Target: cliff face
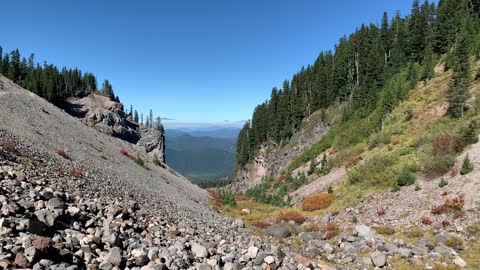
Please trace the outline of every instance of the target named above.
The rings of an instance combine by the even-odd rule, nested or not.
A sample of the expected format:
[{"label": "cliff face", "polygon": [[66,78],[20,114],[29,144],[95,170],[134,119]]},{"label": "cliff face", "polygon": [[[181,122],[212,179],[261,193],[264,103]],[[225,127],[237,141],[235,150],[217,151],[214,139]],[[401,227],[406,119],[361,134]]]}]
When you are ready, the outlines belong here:
[{"label": "cliff face", "polygon": [[265,177],[275,177],[279,176],[283,168],[287,166],[299,155],[323,137],[331,128],[329,124],[321,120],[319,113],[315,113],[303,121],[301,130],[292,139],[290,143],[282,147],[271,143],[263,145],[252,162],[237,172],[235,181],[232,185],[232,189],[237,192],[242,192],[256,185],[260,184]]},{"label": "cliff face", "polygon": [[92,93],[84,97],[73,97],[68,99],[62,107],[70,114],[81,119],[88,126],[92,127],[101,132],[121,139],[141,147],[147,155],[153,158],[156,155],[161,162],[165,162],[165,141],[163,128],[157,129],[144,127],[133,121],[124,113],[124,109],[122,104],[114,101],[109,98],[98,94]]}]

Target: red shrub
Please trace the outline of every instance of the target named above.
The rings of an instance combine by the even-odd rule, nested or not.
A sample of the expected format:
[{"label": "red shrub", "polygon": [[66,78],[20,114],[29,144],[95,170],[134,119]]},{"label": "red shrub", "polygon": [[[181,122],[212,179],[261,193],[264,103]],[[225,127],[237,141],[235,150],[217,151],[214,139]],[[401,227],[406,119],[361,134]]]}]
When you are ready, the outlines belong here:
[{"label": "red shrub", "polygon": [[82,173],[80,169],[75,169],[71,170],[70,174],[75,177],[81,177],[82,175]]},{"label": "red shrub", "polygon": [[289,211],[287,212],[281,212],[278,217],[277,220],[280,221],[293,221],[298,224],[302,224],[307,219],[303,215],[296,211]]},{"label": "red shrub", "polygon": [[433,223],[429,218],[425,217],[424,216],[421,220],[421,223],[425,225],[431,225]]},{"label": "red shrub", "polygon": [[442,194],[443,197],[447,196],[448,194],[447,190],[446,192],[445,190]]},{"label": "red shrub", "polygon": [[131,154],[126,150],[125,149],[121,149],[120,152],[121,154],[133,160],[137,159],[135,158],[137,157]]},{"label": "red shrub", "polygon": [[285,180],[285,177],[284,176],[281,176],[277,177],[276,181],[279,182],[281,182]]},{"label": "red shrub", "polygon": [[64,150],[60,149],[56,150],[56,153],[66,159],[70,159],[69,158]]},{"label": "red shrub", "polygon": [[272,225],[271,224],[266,222],[261,221],[256,223],[252,226],[258,227],[256,228],[261,228],[263,229],[268,227]]},{"label": "red shrub", "polygon": [[464,216],[464,212],[460,210],[454,210],[454,218],[456,219],[463,218]]},{"label": "red shrub", "polygon": [[339,213],[339,211],[333,211],[332,213],[331,211],[331,216],[337,216]]},{"label": "red shrub", "polygon": [[444,214],[445,213],[449,211],[449,208],[447,206],[443,205],[438,205],[433,207],[431,212],[436,215]]},{"label": "red shrub", "polygon": [[457,136],[447,135],[446,135],[438,137],[432,143],[433,154],[438,157],[441,156],[454,152],[458,152],[461,151],[464,146],[464,142],[463,139]]},{"label": "red shrub", "polygon": [[385,209],[384,208],[380,208],[378,209],[377,210],[377,216],[381,216],[385,215]]}]

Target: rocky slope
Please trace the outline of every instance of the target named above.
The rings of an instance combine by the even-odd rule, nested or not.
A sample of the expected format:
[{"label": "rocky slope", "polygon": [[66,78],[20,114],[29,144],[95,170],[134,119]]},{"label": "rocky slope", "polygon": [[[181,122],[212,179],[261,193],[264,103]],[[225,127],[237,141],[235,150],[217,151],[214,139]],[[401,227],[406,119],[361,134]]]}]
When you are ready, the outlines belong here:
[{"label": "rocky slope", "polygon": [[[290,235],[286,227],[273,227],[269,229],[271,236],[254,236],[243,231],[243,222],[221,216],[209,207],[208,194],[163,164],[157,166],[143,153],[143,148],[88,127],[83,122],[0,76],[0,269],[22,268],[43,269],[261,269],[305,269],[295,258],[299,255],[296,248],[285,246],[274,239]],[[310,266],[317,266],[320,270],[321,262],[313,262]],[[139,157],[143,162],[134,162],[133,157]]]}]

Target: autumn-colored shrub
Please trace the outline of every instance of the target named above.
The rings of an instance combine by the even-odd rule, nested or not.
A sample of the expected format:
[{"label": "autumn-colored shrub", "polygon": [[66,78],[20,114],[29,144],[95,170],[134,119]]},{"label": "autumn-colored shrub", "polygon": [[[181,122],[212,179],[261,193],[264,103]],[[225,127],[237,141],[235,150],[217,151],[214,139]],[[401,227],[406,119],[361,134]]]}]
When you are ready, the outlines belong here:
[{"label": "autumn-colored shrub", "polygon": [[331,211],[331,216],[337,216],[339,213],[339,211],[333,211],[332,213]]},{"label": "autumn-colored shrub", "polygon": [[258,228],[262,228],[263,229],[271,226],[271,224],[266,222],[260,221],[252,225]]},{"label": "autumn-colored shrub", "polygon": [[385,209],[384,208],[380,208],[378,209],[377,210],[377,216],[381,216],[385,215]]},{"label": "autumn-colored shrub", "polygon": [[281,176],[277,177],[276,181],[279,182],[281,182],[285,180],[285,177],[284,176]]},{"label": "autumn-colored shrub", "polygon": [[329,222],[322,226],[323,238],[324,240],[328,240],[334,238],[339,232],[340,231],[336,224],[333,222]]},{"label": "autumn-colored shrub", "polygon": [[69,159],[68,155],[66,153],[63,149],[60,149],[56,150],[56,153],[66,159]]},{"label": "autumn-colored shrub", "polygon": [[445,206],[455,210],[462,210],[463,207],[465,203],[464,200],[464,195],[462,194],[458,196],[453,198],[447,197],[445,198],[445,202],[444,204]]},{"label": "autumn-colored shrub", "polygon": [[320,226],[318,224],[314,223],[310,224],[309,224],[305,226],[305,230],[306,232],[310,232],[319,231],[320,230]]},{"label": "autumn-colored shrub", "polygon": [[126,150],[125,149],[121,149],[120,152],[121,154],[133,160],[137,159],[135,158],[137,157],[131,154]]},{"label": "autumn-colored shrub", "polygon": [[300,224],[304,223],[306,219],[303,215],[296,211],[289,211],[287,212],[281,212],[277,218],[278,221],[293,221],[298,224]]},{"label": "autumn-colored shrub", "polygon": [[330,206],[333,201],[334,198],[332,194],[326,193],[318,193],[305,197],[302,203],[302,209],[306,211],[313,211],[317,210],[324,209]]},{"label": "autumn-colored shrub", "polygon": [[448,196],[449,192],[448,194],[448,191],[444,191],[442,194],[443,197]]},{"label": "autumn-colored shrub", "polygon": [[436,205],[438,206],[434,206],[431,211],[433,214],[438,215],[446,213],[449,211],[449,207],[445,205]]},{"label": "autumn-colored shrub", "polygon": [[70,173],[72,176],[77,177],[81,177],[82,175],[82,171],[79,169],[72,169]]},{"label": "autumn-colored shrub", "polygon": [[454,152],[459,152],[463,149],[464,145],[464,141],[461,137],[450,135],[444,135],[435,139],[432,143],[432,148],[433,154],[437,157],[443,156]]},{"label": "autumn-colored shrub", "polygon": [[429,218],[425,217],[424,216],[421,220],[421,223],[425,225],[431,225],[433,223]]}]

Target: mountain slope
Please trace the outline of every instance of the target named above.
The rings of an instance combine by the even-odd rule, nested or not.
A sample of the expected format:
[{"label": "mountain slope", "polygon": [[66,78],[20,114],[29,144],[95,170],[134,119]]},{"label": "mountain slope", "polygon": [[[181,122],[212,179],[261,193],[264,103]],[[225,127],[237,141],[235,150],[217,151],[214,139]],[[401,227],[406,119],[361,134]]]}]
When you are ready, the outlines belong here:
[{"label": "mountain slope", "polygon": [[112,193],[125,194],[135,194],[144,193],[153,196],[167,204],[177,205],[193,212],[200,211],[206,211],[208,207],[202,206],[194,201],[207,203],[207,194],[202,190],[191,184],[185,179],[157,166],[153,165],[147,161],[147,165],[150,170],[146,170],[124,156],[120,153],[121,149],[125,149],[133,153],[140,152],[135,146],[85,127],[80,121],[62,111],[50,103],[27,91],[17,86],[2,76],[0,80],[2,87],[0,91],[0,128],[7,131],[20,139],[34,144],[36,148],[52,154],[59,150],[65,151],[70,158],[70,162],[83,169],[91,171],[106,179],[92,184],[107,186]]}]

